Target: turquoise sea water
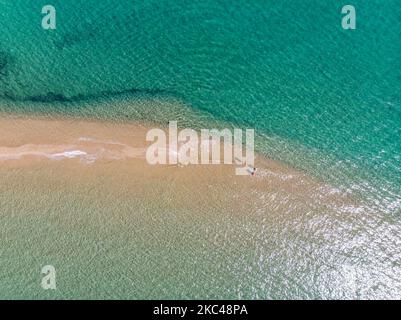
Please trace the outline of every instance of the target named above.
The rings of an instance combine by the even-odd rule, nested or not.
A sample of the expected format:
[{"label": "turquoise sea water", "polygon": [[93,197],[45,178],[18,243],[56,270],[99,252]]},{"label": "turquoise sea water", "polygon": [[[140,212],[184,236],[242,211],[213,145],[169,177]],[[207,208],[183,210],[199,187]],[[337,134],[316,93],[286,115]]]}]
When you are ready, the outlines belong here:
[{"label": "turquoise sea water", "polygon": [[[162,123],[178,119],[182,126],[202,127],[218,123],[245,128],[255,128],[257,133],[257,150],[270,157],[287,163],[327,182],[359,194],[369,206],[399,222],[401,210],[401,8],[398,0],[352,0],[357,12],[357,30],[341,29],[341,1],[299,0],[209,0],[205,1],[179,0],[150,0],[136,1],[122,0],[22,1],[0,0],[0,111],[12,112],[54,113],[121,120],[149,120]],[[50,3],[57,9],[57,30],[46,31],[41,28],[41,7]],[[152,101],[153,110],[146,110],[146,104],[130,104],[131,101]],[[399,258],[394,264],[399,267]]]}]

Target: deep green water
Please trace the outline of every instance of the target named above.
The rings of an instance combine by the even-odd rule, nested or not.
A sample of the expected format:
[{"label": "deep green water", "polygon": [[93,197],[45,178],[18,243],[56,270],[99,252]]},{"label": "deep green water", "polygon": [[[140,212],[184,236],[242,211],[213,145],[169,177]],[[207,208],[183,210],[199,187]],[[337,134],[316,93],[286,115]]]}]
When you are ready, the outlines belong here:
[{"label": "deep green water", "polygon": [[[163,0],[128,1],[96,0],[47,1],[0,0],[0,110],[7,112],[58,114],[136,121],[149,120],[162,123],[179,119],[181,126],[204,127],[218,124],[257,129],[257,151],[308,172],[312,175],[358,195],[379,214],[390,215],[398,226],[401,210],[401,4],[395,0],[353,0],[357,13],[357,30],[341,29],[341,1],[299,0],[209,0],[205,1]],[[41,28],[41,7],[51,2],[57,9],[57,30],[47,32]],[[397,257],[395,264],[399,269],[400,261]]]}]

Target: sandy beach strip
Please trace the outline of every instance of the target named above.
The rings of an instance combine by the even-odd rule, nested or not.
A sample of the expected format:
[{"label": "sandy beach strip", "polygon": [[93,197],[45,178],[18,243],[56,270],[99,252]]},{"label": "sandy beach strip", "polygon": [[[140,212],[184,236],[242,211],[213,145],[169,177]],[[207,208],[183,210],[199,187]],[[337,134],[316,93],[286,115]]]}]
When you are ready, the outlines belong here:
[{"label": "sandy beach strip", "polygon": [[[28,118],[1,116],[0,121],[0,171],[18,169],[19,175],[34,168],[41,170],[51,179],[51,174],[55,175],[53,179],[64,180],[70,183],[96,183],[96,177],[101,176],[112,188],[114,183],[129,188],[133,187],[132,181],[136,182],[132,193],[138,192],[140,182],[156,181],[161,184],[174,180],[174,188],[185,188],[185,194],[196,196],[203,193],[206,199],[211,185],[219,185],[223,191],[225,186],[235,186],[236,196],[246,203],[262,200],[269,197],[269,193],[279,194],[285,199],[286,197],[302,204],[320,202],[341,204],[349,201],[348,197],[335,188],[322,183],[304,173],[288,167],[281,163],[256,155],[257,173],[253,176],[235,176],[236,165],[221,164],[217,165],[150,165],[146,160],[146,149],[150,143],[146,141],[146,134],[151,127],[145,125],[69,119]],[[225,198],[224,192],[218,196]],[[53,173],[57,170],[57,176]]]}]

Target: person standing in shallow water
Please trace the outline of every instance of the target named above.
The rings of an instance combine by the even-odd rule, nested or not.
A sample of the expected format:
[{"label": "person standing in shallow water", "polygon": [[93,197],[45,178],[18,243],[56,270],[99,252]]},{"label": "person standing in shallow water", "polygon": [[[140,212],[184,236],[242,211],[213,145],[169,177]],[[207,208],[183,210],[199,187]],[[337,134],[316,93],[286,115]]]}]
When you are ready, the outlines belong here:
[{"label": "person standing in shallow water", "polygon": [[251,174],[250,175],[254,176],[256,172],[257,168],[256,170],[256,167],[251,168],[253,167],[248,167],[247,171]]}]

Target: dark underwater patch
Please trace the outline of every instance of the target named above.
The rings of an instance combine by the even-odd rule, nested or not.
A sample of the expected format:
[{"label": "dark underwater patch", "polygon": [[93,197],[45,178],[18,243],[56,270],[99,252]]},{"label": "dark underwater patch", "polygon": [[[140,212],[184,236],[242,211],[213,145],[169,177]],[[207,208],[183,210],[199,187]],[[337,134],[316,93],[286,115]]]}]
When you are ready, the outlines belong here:
[{"label": "dark underwater patch", "polygon": [[15,66],[16,65],[14,57],[6,52],[0,50],[0,98],[7,98],[8,93],[7,92],[7,86],[10,81],[10,77],[11,73]]},{"label": "dark underwater patch", "polygon": [[119,96],[128,95],[140,96],[153,97],[163,97],[178,98],[178,94],[172,91],[160,89],[146,89],[131,88],[126,90],[116,91],[109,91],[101,92],[97,94],[79,94],[72,96],[67,96],[61,93],[49,92],[45,94],[21,97],[17,96],[14,96],[9,93],[3,93],[0,97],[7,100],[15,102],[33,102],[50,103],[55,102],[62,103],[83,102],[95,100],[100,99],[114,98]]},{"label": "dark underwater patch", "polygon": [[54,43],[55,47],[61,50],[62,49],[78,45],[81,43],[87,42],[95,39],[99,35],[99,31],[95,28],[91,26],[90,26],[82,32],[69,33],[65,34],[61,37],[61,39],[55,41]]},{"label": "dark underwater patch", "polygon": [[4,52],[0,51],[0,79],[4,77],[8,74],[8,69],[12,60],[11,56],[7,54]]}]

